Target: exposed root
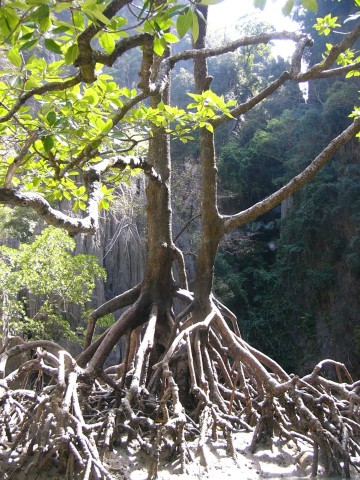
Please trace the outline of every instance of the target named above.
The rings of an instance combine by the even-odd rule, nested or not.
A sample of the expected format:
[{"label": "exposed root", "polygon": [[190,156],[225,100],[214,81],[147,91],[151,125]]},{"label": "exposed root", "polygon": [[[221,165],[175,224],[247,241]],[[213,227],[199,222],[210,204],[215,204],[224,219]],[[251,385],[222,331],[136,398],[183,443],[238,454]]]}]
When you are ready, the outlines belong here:
[{"label": "exposed root", "polygon": [[[106,370],[82,369],[71,356],[57,345],[50,342],[23,343],[1,354],[0,407],[0,469],[4,480],[13,479],[17,471],[31,472],[55,464],[66,478],[111,479],[111,474],[106,466],[107,455],[117,443],[135,441],[150,455],[149,478],[156,478],[160,459],[165,454],[179,457],[183,472],[190,457],[187,447],[187,440],[198,437],[198,454],[204,467],[207,463],[205,444],[209,438],[215,440],[221,434],[226,442],[228,453],[235,458],[235,451],[232,441],[232,432],[242,430],[253,431],[250,449],[254,451],[259,444],[270,445],[275,436],[298,445],[306,442],[313,451],[311,475],[315,477],[322,470],[327,477],[349,477],[353,467],[360,466],[360,383],[352,380],[344,365],[332,360],[325,360],[319,363],[310,374],[301,378],[288,374],[274,361],[247,344],[235,329],[231,330],[223,314],[233,323],[232,313],[214,301],[210,312],[203,321],[194,323],[191,295],[181,294],[188,306],[175,318],[160,313],[158,306],[152,305],[145,320],[139,321],[135,330],[121,331],[127,337],[127,354],[120,366]],[[16,370],[5,375],[6,362],[9,358],[31,351],[35,353]],[[163,352],[154,356],[161,329],[166,325],[168,339]],[[338,382],[325,377],[322,372],[330,367],[334,369]]]}]

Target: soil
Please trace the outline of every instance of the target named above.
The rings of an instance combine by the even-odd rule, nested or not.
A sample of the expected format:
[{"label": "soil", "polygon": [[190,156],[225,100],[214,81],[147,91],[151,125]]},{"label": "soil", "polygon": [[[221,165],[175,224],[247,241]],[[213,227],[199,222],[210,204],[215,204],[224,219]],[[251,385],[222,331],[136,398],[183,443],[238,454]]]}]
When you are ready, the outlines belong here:
[{"label": "soil", "polygon": [[[209,437],[205,445],[204,451],[206,466],[198,451],[198,441],[188,443],[188,450],[192,460],[188,462],[186,473],[181,473],[179,460],[172,461],[165,459],[161,460],[158,476],[158,480],[168,480],[171,476],[173,480],[201,479],[206,480],[248,480],[271,479],[271,480],[309,478],[311,471],[311,464],[312,454],[308,447],[301,445],[301,451],[292,443],[285,445],[277,439],[271,448],[258,448],[256,453],[251,453],[249,447],[253,434],[242,432],[234,435],[234,444],[236,452],[235,460],[227,454],[225,440],[220,440],[213,442]],[[148,474],[149,456],[133,444],[129,447],[117,449],[106,454],[106,463],[115,480],[147,480]],[[59,474],[55,468],[34,478],[21,472],[11,478],[15,480],[64,480],[64,476]],[[360,480],[360,472],[353,472],[352,478]]]}]

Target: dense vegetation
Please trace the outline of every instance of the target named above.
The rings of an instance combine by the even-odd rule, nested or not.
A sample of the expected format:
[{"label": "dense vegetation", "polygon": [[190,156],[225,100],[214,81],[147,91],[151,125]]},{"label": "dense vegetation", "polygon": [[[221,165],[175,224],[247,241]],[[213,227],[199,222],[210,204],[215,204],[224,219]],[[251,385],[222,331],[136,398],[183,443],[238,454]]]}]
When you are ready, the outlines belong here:
[{"label": "dense vegetation", "polygon": [[[290,206],[276,209],[258,222],[250,225],[242,233],[243,241],[228,241],[217,257],[217,292],[238,316],[243,334],[255,345],[277,359],[291,370],[300,371],[309,367],[321,358],[331,356],[345,362],[354,374],[358,376],[359,354],[358,334],[360,325],[359,308],[359,186],[359,147],[355,142],[345,150],[308,186],[291,199]],[[358,78],[351,81],[322,81],[313,83],[306,102],[297,87],[285,88],[249,116],[244,124],[237,127],[226,146],[221,149],[219,171],[225,208],[231,210],[240,202],[246,207],[269,193],[269,187],[290,177],[303,166],[306,158],[313,155],[318,145],[324,144],[350,122],[346,112],[349,105],[356,104],[358,96]],[[331,3],[321,6],[345,19],[352,4],[343,2],[339,13],[339,4]],[[314,23],[314,14],[308,13],[302,20],[308,27]],[[314,62],[321,54],[315,47],[311,52],[310,62]],[[274,61],[268,64],[278,68]],[[328,42],[334,41],[330,34]]]},{"label": "dense vegetation", "polygon": [[[329,39],[309,56],[308,49],[313,43],[307,34],[245,29],[234,42],[206,47],[208,6],[218,0],[179,3],[175,0],[135,2],[128,0],[65,2],[22,0],[4,3],[1,9],[2,47],[11,66],[5,61],[0,109],[2,148],[0,203],[14,207],[29,207],[50,224],[74,234],[93,234],[107,226],[98,213],[109,208],[122,184],[142,172],[146,177],[146,258],[140,281],[89,313],[83,349],[76,359],[53,340],[78,329],[96,278],[104,274],[91,257],[75,255],[73,241],[50,227],[34,241],[32,220],[26,225],[4,216],[8,231],[20,230],[27,242],[16,249],[2,246],[2,320],[5,336],[2,347],[0,396],[2,420],[0,466],[6,479],[25,466],[30,473],[55,461],[68,478],[112,478],[106,464],[106,454],[119,441],[135,441],[151,455],[149,478],[155,478],[162,450],[178,454],[185,470],[187,458],[186,442],[198,427],[200,452],[207,436],[221,431],[229,453],[235,455],[231,431],[240,428],[253,431],[252,450],[261,442],[270,443],[275,434],[288,440],[309,442],[313,450],[312,476],[318,475],[319,463],[327,475],[350,475],[352,466],[359,464],[359,407],[358,382],[354,382],[345,365],[337,360],[321,360],[305,377],[291,375],[256,345],[291,367],[311,349],[321,320],[326,319],[329,333],[335,336],[337,319],[333,299],[337,284],[346,270],[348,288],[358,278],[356,168],[350,155],[359,151],[355,139],[360,130],[356,89],[351,80],[360,74],[356,46],[360,34],[359,17],[352,1],[342,19],[327,13],[316,20],[316,29]],[[267,45],[272,39],[290,39],[297,45],[290,63],[272,61]],[[190,103],[182,109],[183,96],[174,90],[179,105],[170,104],[170,77],[174,70],[174,78],[188,83]],[[54,330],[58,321],[66,320],[71,303],[81,308],[71,329]],[[119,341],[125,348],[118,365],[107,367],[106,362]],[[191,31],[192,45],[171,52],[169,46]],[[186,235],[194,267],[188,270],[180,237]],[[34,294],[41,305],[30,322],[26,303]],[[307,102],[296,85],[311,80]],[[134,86],[132,70],[123,75],[129,62],[137,65],[138,81]],[[347,20],[339,41],[327,36]],[[179,62],[193,59],[193,71],[177,69]],[[213,295],[215,262],[218,274],[215,290],[227,306]],[[302,0],[305,8],[316,10],[316,0]],[[334,381],[323,375],[330,366],[337,373]],[[100,318],[108,323],[104,334],[97,328]],[[289,337],[302,334],[294,349]],[[18,368],[9,368],[13,359],[21,359]],[[118,320],[108,315],[123,308]],[[217,171],[221,174],[219,196],[217,192]],[[323,168],[336,155],[339,162]],[[290,12],[294,2],[287,1],[284,8]],[[136,195],[144,195],[137,179]],[[357,324],[347,333],[354,339]],[[350,313],[345,320],[353,327]],[[214,151],[217,139],[219,161]],[[37,320],[45,330],[37,330]]]}]

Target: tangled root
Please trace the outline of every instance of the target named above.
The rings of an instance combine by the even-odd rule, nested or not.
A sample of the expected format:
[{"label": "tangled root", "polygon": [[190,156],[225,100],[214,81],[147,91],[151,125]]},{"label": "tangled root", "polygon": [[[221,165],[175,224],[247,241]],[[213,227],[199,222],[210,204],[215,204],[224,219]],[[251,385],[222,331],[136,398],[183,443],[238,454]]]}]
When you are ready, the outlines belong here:
[{"label": "tangled root", "polygon": [[[345,366],[332,360],[321,361],[308,376],[301,377],[287,374],[277,363],[243,341],[235,325],[231,330],[225,316],[234,321],[230,313],[214,302],[211,313],[201,322],[193,323],[189,307],[175,319],[167,348],[155,365],[150,360],[158,318],[157,309],[153,308],[147,322],[131,335],[127,335],[128,343],[127,355],[121,365],[97,372],[81,368],[70,354],[52,342],[24,342],[3,352],[0,358],[0,419],[0,470],[5,480],[11,480],[19,470],[29,473],[55,464],[68,480],[76,478],[113,479],[105,460],[108,453],[117,445],[135,441],[150,455],[149,478],[156,478],[161,454],[165,451],[179,457],[184,471],[190,456],[187,446],[188,439],[198,437],[198,454],[205,464],[204,444],[209,436],[215,441],[220,432],[226,440],[228,454],[236,456],[231,433],[241,430],[254,432],[250,448],[254,452],[259,443],[269,445],[275,436],[299,444],[307,443],[313,449],[312,476],[317,476],[320,464],[326,476],[350,478],[351,467],[360,467],[360,381],[353,382]],[[29,351],[36,352],[16,370],[5,375],[6,362],[11,358]],[[323,377],[324,367],[334,367],[338,381]],[[184,376],[187,380],[188,389],[184,396]]]}]

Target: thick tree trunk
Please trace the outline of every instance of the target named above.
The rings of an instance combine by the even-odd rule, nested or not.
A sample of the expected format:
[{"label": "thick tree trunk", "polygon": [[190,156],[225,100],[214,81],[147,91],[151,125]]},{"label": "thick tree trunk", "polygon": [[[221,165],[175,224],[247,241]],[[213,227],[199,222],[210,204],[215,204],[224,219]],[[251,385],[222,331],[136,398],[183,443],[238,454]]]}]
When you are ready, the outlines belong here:
[{"label": "thick tree trunk", "polygon": [[[214,266],[215,258],[219,242],[223,234],[222,223],[217,208],[217,174],[214,137],[213,132],[201,127],[199,139],[201,170],[201,242],[196,264],[196,272],[194,289],[195,303],[195,317],[199,319],[205,318],[211,310],[211,295],[213,283]],[[195,88],[197,93],[201,93],[209,88],[211,79],[208,75],[207,60],[203,57],[196,57],[194,60],[194,70]],[[195,49],[205,49],[206,32],[207,6],[197,6],[204,18],[199,17],[199,36],[194,45]]]},{"label": "thick tree trunk", "polygon": [[[172,268],[173,250],[172,233],[172,214],[170,202],[170,184],[171,180],[170,167],[170,149],[169,138],[164,129],[154,128],[153,130],[153,136],[150,142],[148,156],[149,161],[160,175],[162,180],[161,184],[153,182],[149,182],[146,189],[147,201],[148,256],[144,280],[144,285],[150,294],[154,301],[160,304],[164,302],[171,302],[173,283],[171,270]],[[168,88],[162,96],[158,95],[151,98],[151,105],[155,108],[160,101],[168,102]]]},{"label": "thick tree trunk", "polygon": [[[172,239],[171,181],[170,146],[169,137],[164,128],[154,127],[153,136],[149,146],[148,157],[149,161],[160,175],[162,180],[161,184],[149,182],[146,189],[147,201],[147,220],[148,254],[146,268],[143,283],[143,295],[149,298],[151,306],[156,305],[157,309],[157,320],[155,334],[156,341],[154,350],[160,353],[166,348],[172,324],[171,316],[172,300],[175,289],[175,284],[172,273],[172,265],[174,254],[174,245]],[[151,98],[151,106],[156,107],[161,100],[166,104],[169,102],[169,88],[167,88],[163,95],[157,95]],[[158,360],[153,355],[152,361]]]},{"label": "thick tree trunk", "polygon": [[[154,126],[149,144],[148,161],[160,177],[160,181],[149,181],[146,188],[147,204],[147,258],[145,271],[138,299],[120,318],[107,333],[95,352],[91,352],[91,347],[84,352],[78,360],[81,366],[85,364],[91,359],[88,366],[88,372],[101,369],[108,355],[122,336],[134,330],[148,321],[152,309],[156,307],[156,322],[155,336],[157,340],[154,350],[160,353],[165,349],[172,325],[171,313],[172,301],[175,289],[175,284],[172,274],[172,265],[175,249],[172,239],[172,224],[171,193],[170,189],[171,179],[170,146],[169,137],[164,128],[159,128]],[[169,100],[169,86],[163,93],[152,96],[150,100],[151,106],[155,108],[161,100],[167,104]],[[152,68],[157,69],[155,62]],[[157,361],[156,356],[151,361]]]}]

